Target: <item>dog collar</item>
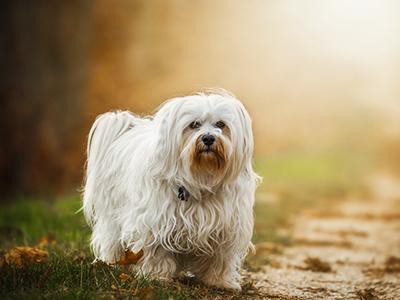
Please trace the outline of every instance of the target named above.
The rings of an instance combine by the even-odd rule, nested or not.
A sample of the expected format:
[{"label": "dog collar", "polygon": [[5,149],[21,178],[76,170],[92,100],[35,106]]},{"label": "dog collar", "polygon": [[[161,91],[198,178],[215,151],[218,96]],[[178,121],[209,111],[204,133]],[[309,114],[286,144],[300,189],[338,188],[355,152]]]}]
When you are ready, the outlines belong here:
[{"label": "dog collar", "polygon": [[178,199],[182,201],[188,201],[188,199],[190,195],[189,193],[184,186],[178,186],[177,195]]}]

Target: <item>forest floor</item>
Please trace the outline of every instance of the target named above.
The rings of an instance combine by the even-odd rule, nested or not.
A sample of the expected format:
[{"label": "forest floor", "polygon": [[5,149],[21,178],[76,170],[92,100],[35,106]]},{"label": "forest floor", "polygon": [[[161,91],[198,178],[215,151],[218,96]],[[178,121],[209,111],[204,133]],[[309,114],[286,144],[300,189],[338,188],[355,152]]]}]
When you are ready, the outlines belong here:
[{"label": "forest floor", "polygon": [[191,279],[166,283],[146,278],[137,278],[124,266],[109,266],[100,263],[92,264],[93,256],[89,248],[90,231],[81,213],[77,213],[81,204],[79,196],[44,199],[18,199],[0,206],[0,299],[55,299],[62,298],[85,299],[298,299],[400,299],[400,183],[389,175],[360,176],[363,174],[376,174],[365,169],[366,160],[358,156],[326,155],[298,155],[288,154],[257,161],[257,169],[264,177],[264,184],[258,189],[255,210],[255,231],[253,240],[257,250],[255,254],[250,254],[244,264],[242,292],[236,293],[207,287]]},{"label": "forest floor", "polygon": [[254,281],[258,297],[272,299],[358,299],[362,300],[383,299],[400,299],[400,184],[391,177],[386,175],[377,175],[370,179],[370,195],[365,198],[351,196],[339,202],[325,202],[324,206],[317,209],[305,209],[301,211],[291,220],[290,229],[293,245],[288,247],[284,247],[271,243],[258,243],[257,250],[258,261],[263,255],[269,263],[261,267],[255,272],[247,272],[247,277]]}]

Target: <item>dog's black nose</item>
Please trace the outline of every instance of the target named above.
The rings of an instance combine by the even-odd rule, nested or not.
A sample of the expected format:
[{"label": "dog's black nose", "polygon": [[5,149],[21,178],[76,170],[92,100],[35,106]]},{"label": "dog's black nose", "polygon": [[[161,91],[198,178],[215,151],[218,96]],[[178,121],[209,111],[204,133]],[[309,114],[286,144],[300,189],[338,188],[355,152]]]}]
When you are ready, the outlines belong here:
[{"label": "dog's black nose", "polygon": [[205,134],[202,138],[202,142],[207,146],[211,146],[215,141],[215,137],[213,135],[209,134]]}]

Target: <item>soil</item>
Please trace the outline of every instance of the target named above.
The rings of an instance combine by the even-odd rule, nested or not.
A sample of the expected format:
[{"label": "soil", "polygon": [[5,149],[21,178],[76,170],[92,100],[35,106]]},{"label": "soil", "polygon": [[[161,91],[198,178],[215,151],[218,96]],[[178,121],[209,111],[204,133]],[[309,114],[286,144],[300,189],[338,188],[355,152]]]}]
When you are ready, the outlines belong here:
[{"label": "soil", "polygon": [[[291,228],[294,241],[293,246],[283,248],[279,251],[268,252],[268,264],[261,267],[260,271],[247,273],[246,277],[253,282],[257,292],[256,298],[285,299],[359,299],[363,300],[380,299],[400,299],[400,183],[391,177],[386,175],[373,176],[370,184],[371,196],[362,198],[352,197],[342,201],[334,201],[322,209],[304,211],[293,219]],[[271,249],[270,245],[257,245],[258,250]]]}]

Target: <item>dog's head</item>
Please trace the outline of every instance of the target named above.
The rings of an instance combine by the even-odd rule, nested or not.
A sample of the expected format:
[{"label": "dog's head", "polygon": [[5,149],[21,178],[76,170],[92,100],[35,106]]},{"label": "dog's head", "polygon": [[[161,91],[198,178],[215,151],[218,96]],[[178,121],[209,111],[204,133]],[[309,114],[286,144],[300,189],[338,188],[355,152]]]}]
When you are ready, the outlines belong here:
[{"label": "dog's head", "polygon": [[198,94],[169,100],[157,112],[154,119],[159,129],[159,158],[162,165],[162,171],[167,178],[174,178],[193,185],[211,188],[221,183],[230,181],[249,168],[251,169],[251,158],[253,150],[253,140],[250,117],[241,102],[228,93],[202,93]]}]

